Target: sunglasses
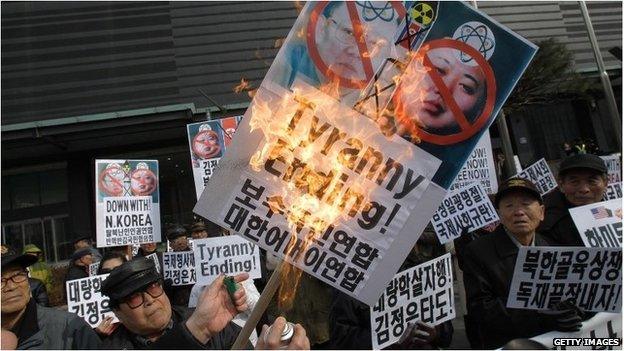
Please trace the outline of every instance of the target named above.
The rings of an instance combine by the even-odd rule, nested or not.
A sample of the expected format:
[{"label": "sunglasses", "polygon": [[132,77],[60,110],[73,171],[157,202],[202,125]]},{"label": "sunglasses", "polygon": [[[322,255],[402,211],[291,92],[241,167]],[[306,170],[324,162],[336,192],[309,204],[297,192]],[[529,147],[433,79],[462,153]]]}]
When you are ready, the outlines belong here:
[{"label": "sunglasses", "polygon": [[133,293],[120,301],[123,303],[126,303],[131,309],[135,309],[144,304],[145,300],[144,299],[144,293],[148,294],[153,298],[158,298],[165,292],[159,282],[154,282],[143,289],[139,291]]}]

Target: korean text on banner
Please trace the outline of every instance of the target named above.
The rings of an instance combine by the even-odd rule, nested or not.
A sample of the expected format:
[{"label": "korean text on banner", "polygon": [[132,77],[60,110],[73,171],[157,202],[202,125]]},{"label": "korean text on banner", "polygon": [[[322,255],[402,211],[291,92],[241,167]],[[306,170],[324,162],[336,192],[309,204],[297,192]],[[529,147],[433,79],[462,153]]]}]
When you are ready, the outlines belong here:
[{"label": "korean text on banner", "polygon": [[251,279],[261,278],[260,257],[259,247],[241,237],[233,235],[195,240],[194,255],[195,259],[195,270],[197,277],[197,284],[204,285],[208,285],[220,274],[230,275],[230,276],[245,272],[249,274]]},{"label": "korean text on banner", "polygon": [[[307,2],[250,105],[231,145],[194,210],[197,214],[231,230],[321,280],[369,305],[374,304],[424,229],[473,149],[494,118],[536,51],[536,47],[485,15],[460,2],[430,2],[432,20],[424,26],[409,16],[416,11],[399,3],[336,2]],[[465,101],[450,93],[454,86],[447,86],[438,65],[450,61],[448,72],[469,78],[465,83],[473,94]],[[443,99],[434,103],[427,98],[427,91],[440,91]],[[226,199],[222,206],[215,206],[214,197]],[[468,32],[482,30],[479,41]]]},{"label": "korean text on banner", "polygon": [[552,309],[560,301],[572,299],[573,303],[584,311],[607,312],[621,313],[622,279],[621,271],[622,261],[622,248],[589,248],[567,247],[530,247],[522,246],[518,254],[514,274],[506,307],[513,308],[540,310]]},{"label": "korean text on banner", "polygon": [[99,268],[101,262],[96,262],[89,265],[88,272],[89,276],[93,276],[97,275]]},{"label": "korean text on banner", "polygon": [[145,243],[160,242],[161,236],[158,167],[158,160],[95,160],[95,174],[97,246],[102,247],[120,246]]},{"label": "korean text on banner", "polygon": [[622,247],[622,201],[618,199],[576,207],[569,209],[570,214],[586,247]]},{"label": "korean text on banner", "polygon": [[479,182],[487,194],[496,194],[498,187],[497,176],[494,162],[494,158],[489,133],[485,132],[459,172],[448,190],[453,191],[467,186],[475,182]]},{"label": "korean text on banner", "polygon": [[187,130],[190,154],[197,199],[199,198],[219,162],[230,142],[236,130],[238,124],[239,116],[188,124]]},{"label": "korean text on banner", "polygon": [[622,183],[620,182],[616,183],[608,184],[604,194],[603,201],[611,200],[616,199],[621,199],[622,197]]},{"label": "korean text on banner", "polygon": [[607,167],[608,173],[608,184],[619,183],[622,181],[621,155],[620,153],[615,153],[617,154],[613,154],[606,156],[600,156],[604,161]]},{"label": "korean text on banner", "polygon": [[100,290],[102,283],[109,274],[105,274],[69,281],[66,282],[66,293],[68,304],[68,312],[76,314],[82,318],[93,328],[97,327],[102,322],[104,318],[110,316],[114,317],[113,323],[119,321],[109,306],[109,298],[103,295]]},{"label": "korean text on banner", "polygon": [[534,183],[542,195],[544,195],[548,193],[557,187],[557,183],[555,178],[548,165],[544,158],[542,158],[537,162],[528,167],[521,172],[515,176],[522,178],[527,179]]},{"label": "korean text on banner", "polygon": [[436,325],[455,318],[455,311],[453,289],[453,280],[451,256],[447,254],[396,274],[384,291],[375,306],[371,308],[371,325],[373,349],[382,349],[398,341],[401,337],[409,324],[421,322],[431,325]]},{"label": "korean text on banner", "polygon": [[448,193],[433,216],[431,221],[437,236],[442,245],[462,235],[463,232],[468,233],[487,226],[498,221],[499,217],[492,203],[481,187],[480,183],[473,183],[467,187]]},{"label": "korean text on banner", "polygon": [[[577,332],[563,332],[553,331],[530,338],[540,343],[546,347],[546,349],[565,350],[609,349],[621,349],[622,333],[622,313],[597,313],[596,315],[582,323],[581,329]],[[616,345],[600,345],[599,343],[606,339],[619,339],[620,343],[619,347],[612,348],[607,346],[618,346]],[[568,343],[565,345],[561,345],[561,339],[577,339],[578,337],[585,340],[580,340],[580,345],[573,346]]]},{"label": "korean text on banner", "polygon": [[181,252],[163,252],[163,278],[166,280],[171,278],[172,286],[196,284],[196,276],[194,255],[192,251],[185,251]]},{"label": "korean text on banner", "polygon": [[161,267],[157,253],[153,253],[144,257],[151,260],[154,262],[156,271],[159,273],[161,273]]}]

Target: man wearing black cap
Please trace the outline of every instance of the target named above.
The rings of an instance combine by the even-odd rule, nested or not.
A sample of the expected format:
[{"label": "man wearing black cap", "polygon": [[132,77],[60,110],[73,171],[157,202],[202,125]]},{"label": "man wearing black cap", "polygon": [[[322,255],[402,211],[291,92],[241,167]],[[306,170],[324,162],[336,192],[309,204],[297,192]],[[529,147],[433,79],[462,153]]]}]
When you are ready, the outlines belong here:
[{"label": "man wearing black cap", "polygon": [[602,201],[608,182],[607,175],[608,171],[604,162],[600,157],[590,154],[579,154],[566,158],[561,162],[558,174],[559,191],[555,191],[548,195],[545,200],[546,207],[545,218],[539,229],[552,245],[561,246],[585,246],[568,210],[573,207],[581,206]]},{"label": "man wearing black cap", "polygon": [[183,225],[175,224],[167,229],[166,236],[169,241],[169,245],[174,252],[189,251],[191,250],[189,244],[187,232]]},{"label": "man wearing black cap", "polygon": [[512,178],[502,183],[495,198],[495,205],[499,214],[501,225],[491,234],[485,235],[471,242],[464,250],[464,283],[466,292],[468,313],[476,322],[480,339],[482,343],[481,348],[497,348],[514,339],[532,337],[552,330],[567,331],[576,331],[580,326],[581,320],[576,309],[563,303],[548,315],[536,311],[506,308],[506,304],[513,275],[518,251],[521,246],[548,246],[547,242],[537,233],[536,229],[544,217],[544,209],[542,197],[534,184],[525,179]]},{"label": "man wearing black cap", "polygon": [[2,253],[2,283],[1,306],[2,328],[10,331],[16,335],[18,339],[17,349],[97,349],[100,345],[100,340],[87,323],[76,315],[56,309],[37,305],[31,297],[26,268],[37,261],[36,257],[27,254],[19,255],[11,250]]},{"label": "man wearing black cap", "polygon": [[[110,305],[122,324],[103,343],[104,348],[119,349],[230,349],[241,328],[230,322],[238,313],[247,309],[245,289],[240,288],[230,297],[224,285],[223,275],[216,279],[200,296],[196,310],[192,312],[188,308],[180,306],[172,306],[163,290],[160,276],[156,271],[153,261],[143,258],[138,258],[125,263],[113,270],[102,285],[102,293],[110,297]],[[248,278],[248,273],[235,275],[235,281],[240,282]]]},{"label": "man wearing black cap", "polygon": [[93,247],[92,241],[90,236],[84,236],[76,239],[73,244],[74,246],[74,250],[77,251],[83,249],[88,249],[92,252],[91,253],[93,259],[93,262],[99,262],[102,258],[102,257],[101,253],[97,249]]},{"label": "man wearing black cap", "polygon": [[85,249],[80,249],[74,252],[70,258],[71,263],[66,275],[65,281],[67,281],[84,278],[88,277],[88,271],[89,265],[93,263],[93,258],[91,252],[88,248],[83,248]]}]

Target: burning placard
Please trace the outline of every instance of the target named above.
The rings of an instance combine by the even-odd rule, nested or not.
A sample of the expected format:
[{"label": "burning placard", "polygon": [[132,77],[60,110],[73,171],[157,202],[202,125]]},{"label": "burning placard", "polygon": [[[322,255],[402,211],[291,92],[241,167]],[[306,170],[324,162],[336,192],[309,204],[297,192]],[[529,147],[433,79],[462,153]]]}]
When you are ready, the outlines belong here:
[{"label": "burning placard", "polygon": [[158,160],[96,160],[95,165],[96,183],[95,181],[96,206],[97,247],[106,247],[157,242],[161,241],[158,171]]},{"label": "burning placard", "polygon": [[[426,226],[452,182],[535,53],[536,47],[482,14],[459,2],[428,3],[433,13],[426,23],[417,21],[415,8],[405,8],[403,3],[311,2],[306,4],[262,84],[258,89],[232,144],[195,208],[196,213],[233,231],[318,278],[369,305],[374,304]],[[465,79],[463,83],[449,84],[446,75]],[[225,199],[223,207],[215,206],[214,197]]]},{"label": "burning placard", "polygon": [[193,173],[197,198],[199,198],[220,159],[229,145],[236,130],[238,124],[239,116],[188,124],[187,129]]},{"label": "burning placard", "polygon": [[586,247],[622,247],[622,201],[618,199],[581,206],[569,209],[570,214]]},{"label": "burning placard", "polygon": [[259,248],[255,245],[244,239],[239,236],[223,236],[213,238],[199,239],[195,241],[194,254],[196,264],[195,269],[198,285],[208,285],[220,274],[232,276],[244,272],[249,273],[251,279],[261,278],[260,255]]}]

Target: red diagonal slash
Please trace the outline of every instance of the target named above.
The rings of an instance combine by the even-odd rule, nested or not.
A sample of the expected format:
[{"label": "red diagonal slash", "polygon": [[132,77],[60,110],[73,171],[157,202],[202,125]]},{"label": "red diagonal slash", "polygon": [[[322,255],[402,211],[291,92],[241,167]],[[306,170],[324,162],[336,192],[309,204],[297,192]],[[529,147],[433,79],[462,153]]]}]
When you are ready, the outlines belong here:
[{"label": "red diagonal slash", "polygon": [[365,34],[363,28],[363,26],[358,15],[356,6],[354,2],[349,1],[346,4],[348,11],[352,24],[354,31],[354,36],[357,43],[361,61],[365,72],[366,79],[368,80],[372,79],[374,73],[371,60],[368,51]]}]

